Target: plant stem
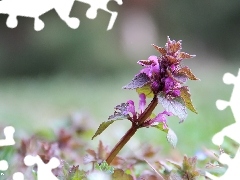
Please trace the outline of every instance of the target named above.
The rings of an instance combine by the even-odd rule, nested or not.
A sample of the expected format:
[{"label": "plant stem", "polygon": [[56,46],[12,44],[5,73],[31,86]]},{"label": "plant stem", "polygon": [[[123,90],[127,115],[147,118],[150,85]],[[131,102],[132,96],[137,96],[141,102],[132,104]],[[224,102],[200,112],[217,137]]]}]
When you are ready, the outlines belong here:
[{"label": "plant stem", "polygon": [[133,123],[132,126],[121,139],[115,146],[112,150],[108,157],[107,156],[106,162],[110,165],[113,160],[119,152],[125,145],[135,133],[141,126],[144,122],[151,114],[153,110],[154,110],[158,103],[157,98],[155,95],[153,99],[151,102],[141,115],[139,117],[137,121],[138,122],[137,124]]},{"label": "plant stem", "polygon": [[110,164],[119,152],[123,147],[130,139],[135,133],[137,131],[138,127],[133,125],[132,126],[127,132],[115,146],[109,155],[106,160],[106,161],[110,166]]},{"label": "plant stem", "polygon": [[158,103],[158,100],[156,96],[154,96],[153,100],[151,102],[145,110],[140,116],[138,119],[139,125],[140,126],[142,125],[147,118],[151,115],[153,110],[154,110]]}]

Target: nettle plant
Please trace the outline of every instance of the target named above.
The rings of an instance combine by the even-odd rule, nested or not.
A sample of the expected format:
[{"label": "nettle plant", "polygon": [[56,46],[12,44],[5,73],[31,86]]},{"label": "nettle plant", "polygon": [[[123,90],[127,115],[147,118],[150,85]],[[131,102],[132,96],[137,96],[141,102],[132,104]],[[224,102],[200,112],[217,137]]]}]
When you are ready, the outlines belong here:
[{"label": "nettle plant", "polygon": [[[187,108],[193,112],[198,113],[192,103],[191,96],[189,89],[186,85],[187,80],[199,80],[191,71],[191,69],[187,66],[183,66],[182,63],[183,59],[188,59],[196,56],[181,51],[182,47],[181,41],[171,40],[168,36],[165,48],[154,45],[152,46],[161,54],[158,56],[151,56],[146,60],[139,60],[138,62],[143,68],[131,81],[131,82],[122,88],[125,89],[136,90],[139,96],[139,111],[136,110],[134,101],[130,100],[115,107],[115,111],[113,115],[109,116],[108,121],[102,123],[97,130],[92,139],[103,132],[109,125],[116,121],[125,119],[131,121],[132,125],[131,127],[116,145],[106,159],[106,163],[110,164],[124,146],[136,132],[139,128],[152,127],[159,129],[167,134],[167,139],[172,146],[175,147],[177,142],[177,136],[169,127],[167,123],[167,116],[177,116],[182,124],[187,117]],[[164,110],[156,115],[153,112],[157,105],[162,105]],[[146,108],[146,98],[152,98],[150,103]]]}]

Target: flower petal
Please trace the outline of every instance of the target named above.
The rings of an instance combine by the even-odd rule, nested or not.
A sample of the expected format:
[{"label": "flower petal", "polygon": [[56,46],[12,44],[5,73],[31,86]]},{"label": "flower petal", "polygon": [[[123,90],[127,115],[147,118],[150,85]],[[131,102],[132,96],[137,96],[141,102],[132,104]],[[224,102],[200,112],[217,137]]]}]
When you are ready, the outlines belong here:
[{"label": "flower petal", "polygon": [[145,108],[146,104],[146,95],[144,93],[140,93],[142,94],[139,94],[139,99],[140,97],[139,104],[139,108],[141,112],[143,112]]}]

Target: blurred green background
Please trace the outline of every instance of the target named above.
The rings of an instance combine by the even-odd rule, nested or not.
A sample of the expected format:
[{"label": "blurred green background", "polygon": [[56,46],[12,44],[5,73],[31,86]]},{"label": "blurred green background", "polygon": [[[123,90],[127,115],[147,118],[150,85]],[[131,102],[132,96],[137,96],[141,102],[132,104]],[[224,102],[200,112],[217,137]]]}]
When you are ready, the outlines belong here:
[{"label": "blurred green background", "polygon": [[[0,120],[3,125],[14,125],[17,131],[21,130],[32,133],[40,129],[48,128],[64,120],[69,115],[77,112],[88,114],[94,121],[93,128],[97,128],[100,122],[107,120],[108,116],[112,114],[114,106],[130,99],[138,100],[137,94],[133,91],[121,90],[122,86],[128,83],[141,68],[136,62],[140,59],[146,59],[151,55],[158,54],[151,45],[153,43],[159,46],[164,46],[169,35],[171,39],[183,40],[183,51],[197,55],[195,59],[185,60],[184,64],[189,65],[192,70],[201,81],[189,83],[194,104],[198,111],[197,115],[190,112],[186,122],[179,124],[176,118],[169,119],[170,127],[175,131],[179,139],[177,150],[183,154],[193,155],[202,148],[218,148],[211,143],[211,137],[224,127],[234,122],[230,108],[220,112],[216,107],[215,103],[217,99],[229,100],[233,86],[222,83],[222,77],[225,72],[230,72],[237,75],[240,64],[240,45],[240,1],[236,0],[227,1],[221,0],[204,0],[200,1],[188,0],[175,1],[171,0],[123,0],[123,5],[119,6],[116,2],[112,1],[108,4],[109,9],[119,12],[117,19],[112,30],[106,31],[110,16],[107,12],[99,10],[97,18],[93,20],[88,19],[85,14],[90,5],[75,1],[70,16],[79,18],[82,22],[77,30],[70,29],[58,16],[54,9],[40,17],[45,23],[45,28],[39,32],[34,31],[34,20],[30,18],[18,17],[18,27],[10,30],[6,25],[7,15],[0,14]],[[165,135],[153,129],[141,129],[124,150],[135,152],[140,145],[147,142],[157,144],[162,148],[162,152],[167,154],[171,148],[166,141]],[[112,148],[130,126],[129,122],[116,122],[92,143],[98,144],[97,140],[101,139]]]}]

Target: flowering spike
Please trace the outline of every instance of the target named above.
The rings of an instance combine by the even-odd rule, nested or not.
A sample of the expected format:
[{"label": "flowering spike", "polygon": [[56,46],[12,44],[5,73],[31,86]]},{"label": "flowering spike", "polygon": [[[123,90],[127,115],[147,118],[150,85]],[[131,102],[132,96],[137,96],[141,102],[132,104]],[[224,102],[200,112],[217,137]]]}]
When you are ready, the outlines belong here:
[{"label": "flowering spike", "polygon": [[180,39],[177,43],[175,40],[171,40],[169,36],[168,35],[168,40],[166,44],[166,46],[167,52],[171,54],[176,53],[176,52],[181,50],[182,49],[181,45],[181,41]]},{"label": "flowering spike", "polygon": [[[134,77],[130,83],[123,87],[125,89],[135,89],[139,95],[139,108],[140,112],[136,112],[134,103],[131,99],[127,103],[123,103],[115,108],[116,110],[113,115],[109,117],[109,121],[103,124],[95,134],[94,137],[99,134],[114,121],[124,118],[129,120],[133,123],[131,127],[116,145],[106,160],[109,165],[116,155],[135,133],[139,128],[146,127],[155,127],[160,130],[167,133],[167,139],[172,146],[175,147],[177,142],[177,135],[167,126],[167,116],[171,116],[174,115],[179,117],[181,123],[187,118],[187,108],[196,113],[197,113],[191,101],[191,95],[187,86],[182,85],[187,82],[188,79],[193,80],[199,80],[196,77],[187,66],[182,67],[181,63],[183,59],[193,58],[196,55],[191,55],[182,51],[182,44],[181,40],[178,41],[172,40],[168,36],[165,48],[157,46],[153,44],[151,45],[162,55],[158,56],[151,56],[146,60],[140,60],[136,62],[144,68]],[[162,105],[164,109],[164,111],[156,116],[154,115],[153,111],[156,107],[158,103]],[[153,98],[150,104],[145,109],[146,101],[146,97]]]}]

